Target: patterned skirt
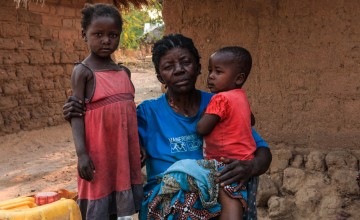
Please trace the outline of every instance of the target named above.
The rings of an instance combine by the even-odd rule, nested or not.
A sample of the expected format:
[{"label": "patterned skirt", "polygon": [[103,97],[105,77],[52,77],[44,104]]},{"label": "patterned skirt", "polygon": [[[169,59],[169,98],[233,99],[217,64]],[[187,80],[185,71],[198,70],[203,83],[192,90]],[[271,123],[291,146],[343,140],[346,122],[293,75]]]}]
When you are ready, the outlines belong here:
[{"label": "patterned skirt", "polygon": [[[171,166],[162,174],[158,177],[162,181],[150,191],[145,193],[145,196],[139,216],[140,220],[175,219],[210,219],[220,215],[221,210],[221,206],[218,201],[219,185],[215,181],[215,175],[218,170],[222,169],[223,165],[219,164],[216,160],[195,160],[188,159],[178,161]],[[225,191],[234,198],[243,198],[244,194],[241,192],[233,192],[234,185],[224,187]]]}]

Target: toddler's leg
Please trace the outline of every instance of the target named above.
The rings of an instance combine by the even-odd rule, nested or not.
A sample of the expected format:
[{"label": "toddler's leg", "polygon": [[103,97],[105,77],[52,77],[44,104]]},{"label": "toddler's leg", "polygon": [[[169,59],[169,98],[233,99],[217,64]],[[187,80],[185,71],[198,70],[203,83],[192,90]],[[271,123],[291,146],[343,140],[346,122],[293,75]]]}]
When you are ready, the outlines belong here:
[{"label": "toddler's leg", "polygon": [[241,203],[239,199],[229,197],[225,191],[224,192],[223,188],[220,188],[219,195],[219,201],[222,206],[221,214],[219,218],[221,220],[242,220],[243,218],[243,208]]}]

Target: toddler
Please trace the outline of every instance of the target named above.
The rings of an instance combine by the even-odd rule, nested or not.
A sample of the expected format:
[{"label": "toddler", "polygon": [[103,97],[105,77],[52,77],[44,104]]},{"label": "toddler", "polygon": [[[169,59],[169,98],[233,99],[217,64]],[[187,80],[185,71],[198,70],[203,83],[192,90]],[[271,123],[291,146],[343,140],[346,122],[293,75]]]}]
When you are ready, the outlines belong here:
[{"label": "toddler", "polygon": [[[251,122],[251,110],[245,93],[242,87],[246,80],[250,72],[252,64],[252,59],[250,53],[244,48],[234,46],[232,47],[224,47],[212,54],[209,60],[209,64],[208,87],[212,93],[216,93],[212,98],[204,114],[197,125],[197,132],[204,137],[205,144],[204,149],[205,159],[214,159],[221,162],[221,158],[229,158],[241,160],[249,160],[253,159],[256,146],[252,135]],[[222,206],[220,219],[242,219],[243,211],[242,207],[246,208],[246,201],[247,197],[246,190],[243,186],[241,191],[237,193],[238,186],[231,185],[220,188],[219,195],[219,201]]]}]

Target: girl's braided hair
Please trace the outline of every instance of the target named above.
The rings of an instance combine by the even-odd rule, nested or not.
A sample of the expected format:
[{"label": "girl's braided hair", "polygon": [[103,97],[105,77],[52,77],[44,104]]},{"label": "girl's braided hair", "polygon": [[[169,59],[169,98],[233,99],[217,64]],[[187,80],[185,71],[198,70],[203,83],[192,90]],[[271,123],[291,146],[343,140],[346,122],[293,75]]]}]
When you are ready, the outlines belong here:
[{"label": "girl's braided hair", "polygon": [[152,49],[152,61],[155,67],[156,73],[156,74],[160,74],[159,67],[160,60],[166,53],[168,51],[174,48],[181,48],[188,49],[190,53],[194,56],[197,69],[196,69],[199,73],[201,69],[200,58],[198,51],[195,46],[191,38],[188,38],[180,34],[171,34],[165,36],[161,39],[157,41],[154,45]]},{"label": "girl's braided hair", "polygon": [[99,17],[110,17],[114,18],[115,22],[118,27],[119,30],[122,31],[122,27],[123,23],[121,16],[117,8],[114,6],[110,4],[96,3],[98,4],[85,4],[84,8],[81,11],[82,15],[81,26],[83,30],[87,30],[88,27],[91,23],[94,18]]}]

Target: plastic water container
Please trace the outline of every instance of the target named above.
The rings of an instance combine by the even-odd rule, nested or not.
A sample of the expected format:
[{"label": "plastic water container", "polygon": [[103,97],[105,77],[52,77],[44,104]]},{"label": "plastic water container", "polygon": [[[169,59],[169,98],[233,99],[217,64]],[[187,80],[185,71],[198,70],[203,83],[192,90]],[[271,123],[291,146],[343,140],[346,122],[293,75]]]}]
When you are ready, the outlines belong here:
[{"label": "plastic water container", "polygon": [[[80,210],[78,206],[74,200],[69,198],[63,198],[66,197],[76,197],[76,193],[69,192],[65,190],[57,193],[43,194],[33,197],[20,197],[3,201],[0,202],[0,220],[57,220],[62,219],[77,220],[81,220],[81,215]],[[40,206],[36,204],[36,197],[39,204],[43,204]],[[61,197],[63,197],[59,200],[56,200]]]},{"label": "plastic water container", "polygon": [[0,202],[0,212],[3,210],[16,210],[29,209],[35,207],[36,207],[35,200],[33,197],[20,197],[16,198],[3,201]]}]

